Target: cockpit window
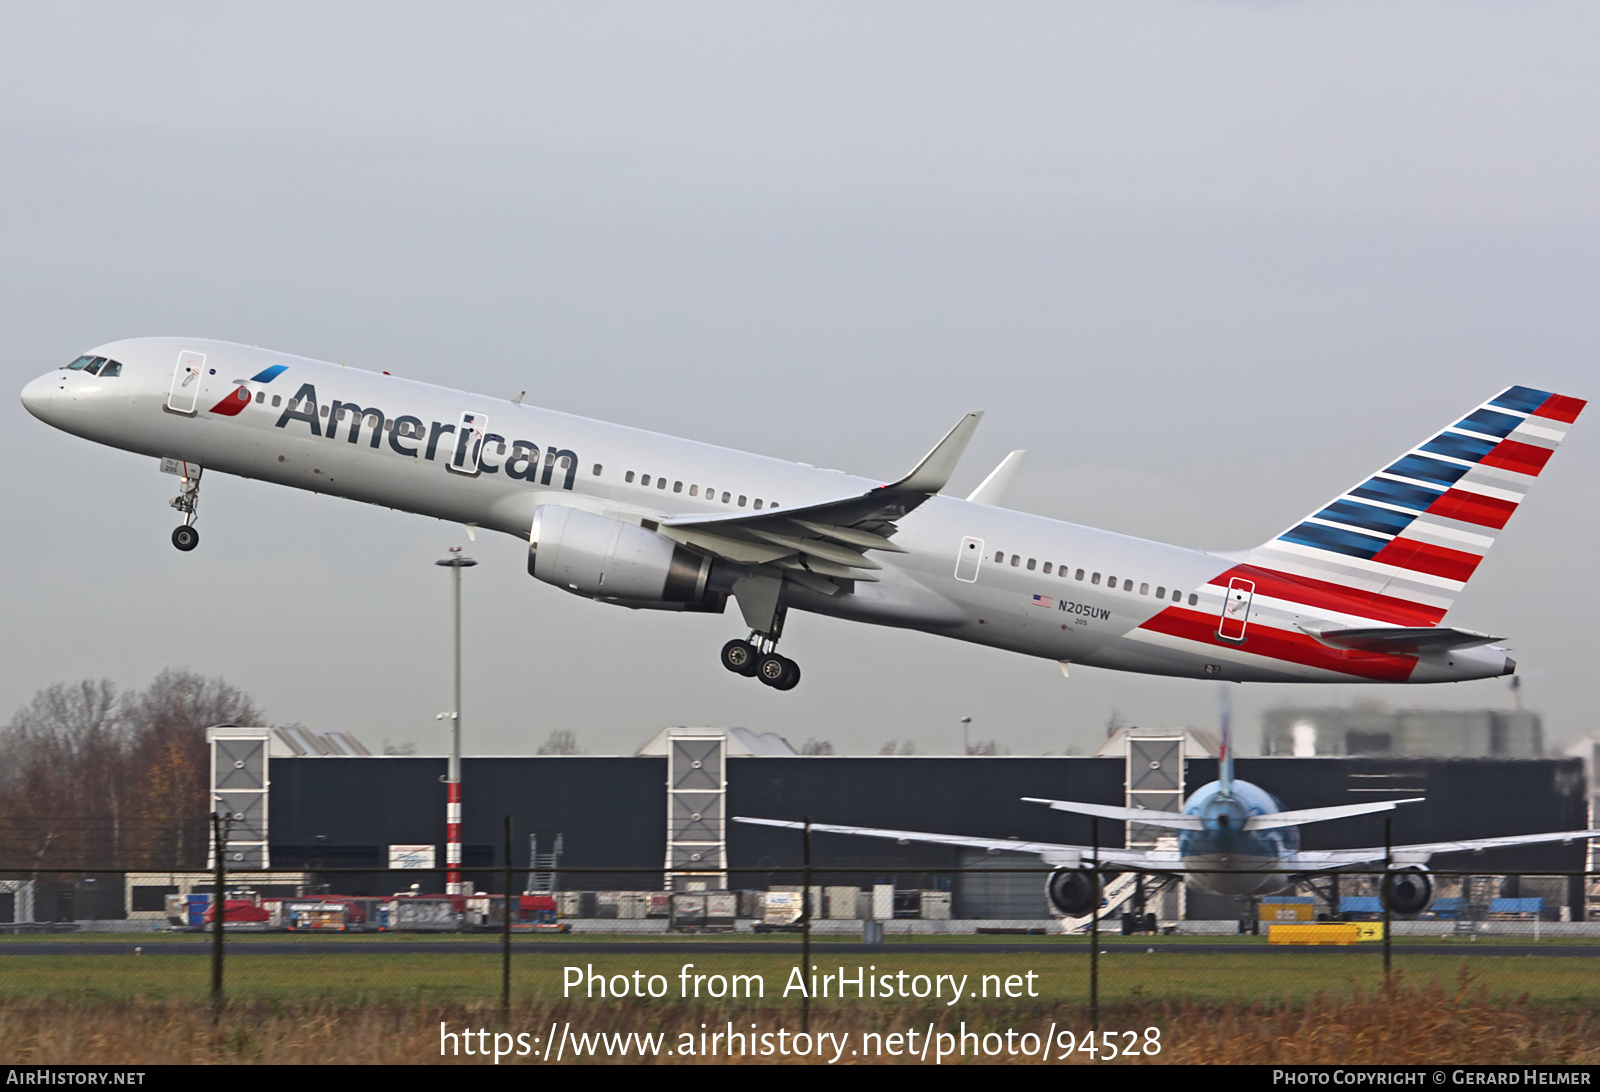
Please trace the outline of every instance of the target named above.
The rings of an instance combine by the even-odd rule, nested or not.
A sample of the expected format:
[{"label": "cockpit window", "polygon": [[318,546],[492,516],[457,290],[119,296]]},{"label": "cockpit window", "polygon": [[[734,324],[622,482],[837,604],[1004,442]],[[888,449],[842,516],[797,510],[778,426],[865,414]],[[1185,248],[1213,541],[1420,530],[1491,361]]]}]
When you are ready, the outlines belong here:
[{"label": "cockpit window", "polygon": [[106,358],[96,357],[83,369],[88,374],[94,375],[99,373],[102,366],[107,363]]},{"label": "cockpit window", "polygon": [[107,361],[104,366],[100,369],[99,376],[103,378],[119,377],[123,365],[119,362],[113,361]]},{"label": "cockpit window", "polygon": [[81,370],[85,368],[95,359],[91,356],[81,356],[70,364],[63,370]]}]

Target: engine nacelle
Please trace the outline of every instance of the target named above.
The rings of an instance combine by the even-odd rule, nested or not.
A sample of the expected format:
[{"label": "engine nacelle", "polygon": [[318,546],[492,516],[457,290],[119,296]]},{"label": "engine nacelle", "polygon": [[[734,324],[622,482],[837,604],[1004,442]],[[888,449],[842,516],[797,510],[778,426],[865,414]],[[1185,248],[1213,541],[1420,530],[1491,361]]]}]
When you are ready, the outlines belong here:
[{"label": "engine nacelle", "polygon": [[1100,884],[1092,870],[1084,868],[1064,868],[1052,873],[1047,882],[1046,892],[1051,905],[1058,911],[1068,917],[1084,917],[1098,910],[1101,900]]},{"label": "engine nacelle", "polygon": [[1433,897],[1434,885],[1427,869],[1413,865],[1391,870],[1384,877],[1381,887],[1381,898],[1391,913],[1409,916],[1419,914],[1426,910]]},{"label": "engine nacelle", "polygon": [[639,526],[565,506],[546,505],[536,508],[530,532],[529,573],[535,578],[581,595],[643,607],[654,606],[691,610],[707,603],[706,588],[712,565],[710,558],[692,552],[664,536]]}]

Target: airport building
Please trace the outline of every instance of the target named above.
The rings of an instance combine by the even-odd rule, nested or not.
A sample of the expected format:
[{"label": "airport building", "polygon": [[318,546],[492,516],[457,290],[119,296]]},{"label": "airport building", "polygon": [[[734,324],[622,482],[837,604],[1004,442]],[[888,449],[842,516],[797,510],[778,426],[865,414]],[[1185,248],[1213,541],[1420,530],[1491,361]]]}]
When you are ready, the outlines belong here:
[{"label": "airport building", "polygon": [[1447,758],[1489,757],[1534,758],[1544,754],[1542,718],[1535,712],[1482,709],[1388,709],[1378,705],[1358,704],[1347,707],[1276,707],[1264,712],[1262,753],[1273,757],[1392,756]]},{"label": "airport building", "polygon": [[[504,820],[510,816],[513,890],[533,890],[533,873],[549,867],[559,838],[559,888],[572,891],[766,890],[799,883],[805,848],[800,831],[732,822],[741,816],[1091,845],[1096,821],[1022,801],[1028,796],[1174,811],[1185,795],[1217,776],[1204,733],[1135,731],[1120,736],[1120,752],[1093,756],[877,756],[799,755],[780,737],[738,729],[666,729],[632,755],[483,756],[463,758],[463,864],[478,891],[502,891],[507,855]],[[406,887],[391,873],[361,871],[405,864],[419,890],[443,891],[446,757],[369,755],[350,736],[314,736],[299,729],[213,728],[213,792],[233,821],[226,850],[229,866],[303,875],[330,891],[377,895]],[[1295,809],[1424,796],[1427,803],[1300,827],[1304,849],[1383,845],[1389,815],[1395,845],[1588,828],[1590,799],[1582,758],[1357,756],[1239,758],[1236,772]],[[949,914],[956,918],[1037,919],[1049,916],[1039,858],[818,832],[810,842],[813,885],[948,893]],[[1588,861],[1587,845],[1551,843],[1433,859],[1433,868],[1482,874],[1581,872]],[[1544,883],[1545,904],[1572,921],[1585,918],[1582,878]],[[1174,917],[1235,918],[1240,912],[1233,900],[1190,894]],[[1097,835],[1106,846],[1152,843],[1160,831],[1101,820]]]}]

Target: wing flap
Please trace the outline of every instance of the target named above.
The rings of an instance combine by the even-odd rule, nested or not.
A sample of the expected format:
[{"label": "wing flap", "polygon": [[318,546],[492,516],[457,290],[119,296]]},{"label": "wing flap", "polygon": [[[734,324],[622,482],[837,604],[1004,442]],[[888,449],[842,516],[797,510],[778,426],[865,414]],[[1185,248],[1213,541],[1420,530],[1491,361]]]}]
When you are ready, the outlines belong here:
[{"label": "wing flap", "polygon": [[894,523],[944,487],[983,416],[981,411],[966,414],[906,477],[853,496],[797,507],[711,516],[681,516],[648,521],[645,525],[678,542],[739,564],[762,565],[780,563],[783,568],[807,572],[819,578],[872,581],[867,571],[883,567],[863,553],[866,549],[905,553],[889,540],[896,530]]}]

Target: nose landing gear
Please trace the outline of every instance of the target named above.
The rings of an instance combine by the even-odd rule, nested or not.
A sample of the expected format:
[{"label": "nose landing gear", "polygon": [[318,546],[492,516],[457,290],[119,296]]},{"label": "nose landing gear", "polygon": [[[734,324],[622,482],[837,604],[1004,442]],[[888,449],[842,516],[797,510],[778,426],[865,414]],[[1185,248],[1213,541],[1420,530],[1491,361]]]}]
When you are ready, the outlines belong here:
[{"label": "nose landing gear", "polygon": [[172,532],[171,541],[177,549],[184,552],[192,551],[198,545],[199,535],[193,525],[197,519],[196,515],[201,468],[193,464],[182,464],[186,473],[181,477],[179,494],[169,502],[172,507],[184,515],[184,523]]}]

